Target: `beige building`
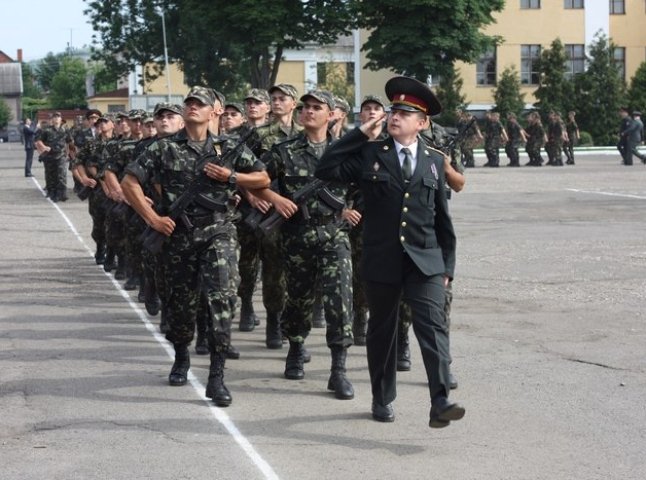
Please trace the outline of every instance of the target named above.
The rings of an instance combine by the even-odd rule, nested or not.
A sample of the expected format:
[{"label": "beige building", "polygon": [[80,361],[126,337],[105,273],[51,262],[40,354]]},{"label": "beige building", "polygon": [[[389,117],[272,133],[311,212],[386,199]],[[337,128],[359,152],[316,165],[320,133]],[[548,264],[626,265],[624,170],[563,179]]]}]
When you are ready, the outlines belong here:
[{"label": "beige building", "polygon": [[[525,100],[529,106],[535,102],[533,93],[538,86],[538,75],[535,62],[542,49],[549,48],[553,40],[559,38],[564,45],[569,59],[567,65],[570,75],[581,72],[585,69],[584,53],[598,32],[602,32],[616,43],[615,58],[628,83],[640,64],[646,60],[646,0],[507,0],[504,10],[494,15],[496,22],[485,29],[488,34],[502,37],[502,44],[484,56],[475,64],[458,63],[457,67],[464,82],[463,92],[472,110],[484,110],[492,107],[495,85],[504,69],[513,65],[520,76]],[[384,70],[375,72],[360,68],[368,62],[364,52],[359,51],[369,35],[367,31],[359,31],[331,48],[321,47],[286,53],[279,75],[279,80],[294,83],[299,88],[322,82],[314,74],[321,71],[312,65],[327,61],[342,63],[354,71],[352,79],[355,83],[355,108],[365,94],[383,95],[384,83],[395,74]]]}]

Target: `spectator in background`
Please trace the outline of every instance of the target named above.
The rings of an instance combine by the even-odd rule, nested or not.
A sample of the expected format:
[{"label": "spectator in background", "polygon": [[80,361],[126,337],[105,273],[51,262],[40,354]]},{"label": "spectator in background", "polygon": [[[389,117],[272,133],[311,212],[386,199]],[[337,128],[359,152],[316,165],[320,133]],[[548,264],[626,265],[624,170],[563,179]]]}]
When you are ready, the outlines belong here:
[{"label": "spectator in background", "polygon": [[36,132],[38,128],[38,124],[32,124],[32,120],[26,117],[24,121],[23,132],[23,136],[24,146],[26,154],[25,163],[25,177],[31,177],[33,176],[31,172],[32,165],[35,146],[34,140]]}]

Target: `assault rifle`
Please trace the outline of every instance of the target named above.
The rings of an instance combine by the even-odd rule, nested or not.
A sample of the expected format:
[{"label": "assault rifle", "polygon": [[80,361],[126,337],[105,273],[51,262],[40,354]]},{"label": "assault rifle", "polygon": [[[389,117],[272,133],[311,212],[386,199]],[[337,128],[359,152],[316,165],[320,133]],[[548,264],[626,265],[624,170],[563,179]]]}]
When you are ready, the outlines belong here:
[{"label": "assault rifle", "polygon": [[[187,207],[194,202],[211,206],[215,206],[203,193],[211,184],[212,180],[202,171],[198,176],[188,187],[170,206],[166,215],[175,221],[182,220],[189,229],[192,225],[186,213]],[[243,147],[255,130],[251,129],[240,137],[237,144],[221,156],[215,155],[212,140],[209,135],[205,148],[205,152],[198,161],[198,165],[205,165],[210,162],[222,165],[230,158],[234,156]],[[142,241],[144,247],[154,254],[159,253],[166,238],[164,234],[157,231],[150,226],[147,226],[141,237]]]},{"label": "assault rifle", "polygon": [[[341,210],[345,205],[345,203],[332,194],[327,187],[329,182],[318,179],[316,179],[293,193],[291,200],[297,205],[304,219],[309,221],[310,215],[307,206],[308,200],[316,195],[323,203],[336,212]],[[261,221],[257,222],[257,228],[264,233],[268,233],[278,228],[288,220],[272,207],[265,217],[261,212],[251,215],[260,215]],[[246,221],[249,225],[253,226],[253,221]]]}]

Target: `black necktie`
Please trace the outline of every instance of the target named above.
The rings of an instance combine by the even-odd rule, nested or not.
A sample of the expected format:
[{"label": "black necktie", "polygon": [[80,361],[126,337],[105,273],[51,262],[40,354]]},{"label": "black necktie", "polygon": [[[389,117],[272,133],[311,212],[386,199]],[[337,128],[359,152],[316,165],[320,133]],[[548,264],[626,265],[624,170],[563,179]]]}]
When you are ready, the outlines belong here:
[{"label": "black necktie", "polygon": [[405,155],[404,160],[402,166],[402,173],[404,181],[410,181],[412,174],[412,158],[410,150],[407,148],[402,148],[401,151]]}]

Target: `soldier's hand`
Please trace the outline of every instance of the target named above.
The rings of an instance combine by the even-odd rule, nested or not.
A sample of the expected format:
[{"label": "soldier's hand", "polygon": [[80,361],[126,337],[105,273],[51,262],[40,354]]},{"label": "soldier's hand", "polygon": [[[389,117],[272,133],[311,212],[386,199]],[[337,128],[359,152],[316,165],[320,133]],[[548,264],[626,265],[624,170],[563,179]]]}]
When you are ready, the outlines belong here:
[{"label": "soldier's hand", "polygon": [[248,194],[248,200],[251,206],[256,209],[263,213],[265,213],[272,207],[271,203],[256,197],[252,194]]},{"label": "soldier's hand", "polygon": [[208,177],[216,180],[222,182],[227,182],[232,173],[230,169],[217,165],[213,163],[207,163],[204,169],[205,172]]},{"label": "soldier's hand", "polygon": [[96,180],[91,178],[86,177],[81,182],[84,186],[94,188],[97,184]]},{"label": "soldier's hand", "polygon": [[275,199],[273,205],[277,212],[278,212],[285,218],[291,218],[298,210],[298,206],[294,202],[287,198],[280,196],[279,198]]},{"label": "soldier's hand", "polygon": [[368,136],[370,140],[375,140],[381,131],[382,123],[385,118],[386,118],[387,114],[385,112],[380,115],[373,118],[362,124],[360,128],[361,132]]},{"label": "soldier's hand", "polygon": [[360,213],[356,210],[352,209],[343,209],[341,216],[348,223],[353,226],[357,226],[360,222],[362,217]]},{"label": "soldier's hand", "polygon": [[153,229],[169,237],[173,232],[176,225],[174,221],[170,217],[164,216],[165,217],[156,216],[150,224]]}]

